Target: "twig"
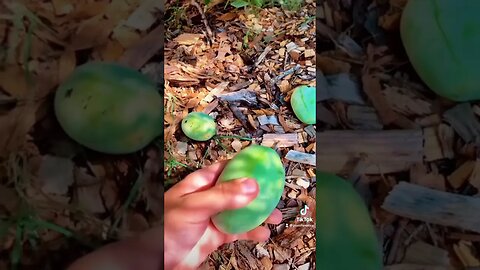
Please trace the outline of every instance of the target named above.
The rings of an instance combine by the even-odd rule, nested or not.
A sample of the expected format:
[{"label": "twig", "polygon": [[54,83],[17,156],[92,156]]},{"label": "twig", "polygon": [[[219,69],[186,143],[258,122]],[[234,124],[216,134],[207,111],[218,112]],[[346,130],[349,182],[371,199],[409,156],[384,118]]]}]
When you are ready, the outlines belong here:
[{"label": "twig", "polygon": [[298,63],[296,66],[289,69],[285,71],[279,75],[272,79],[271,80],[270,82],[271,84],[272,89],[274,85],[279,81],[285,77],[291,74],[296,72],[296,71],[300,69],[301,66]]},{"label": "twig", "polygon": [[256,67],[265,59],[266,55],[270,52],[272,48],[269,46],[268,45],[262,53],[257,60],[254,65],[254,67]]},{"label": "twig", "polygon": [[392,246],[389,254],[387,258],[387,264],[389,265],[395,263],[399,247],[401,242],[400,240],[403,233],[407,224],[408,224],[408,220],[404,219],[403,218],[400,222],[399,226],[394,235],[393,241],[392,242]]},{"label": "twig", "polygon": [[202,16],[202,20],[206,28],[206,31],[210,41],[210,43],[211,45],[214,41],[214,36],[212,31],[209,25],[204,12],[200,5],[194,0],[191,0],[191,4],[195,6],[198,10],[201,16]]}]

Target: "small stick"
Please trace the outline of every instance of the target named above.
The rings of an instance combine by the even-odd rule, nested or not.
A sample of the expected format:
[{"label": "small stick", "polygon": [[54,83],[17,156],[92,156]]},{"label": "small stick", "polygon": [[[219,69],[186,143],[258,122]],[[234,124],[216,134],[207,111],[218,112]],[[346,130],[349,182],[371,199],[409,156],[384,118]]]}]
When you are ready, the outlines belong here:
[{"label": "small stick", "polygon": [[210,44],[212,44],[214,41],[214,36],[212,31],[208,23],[204,12],[200,5],[194,0],[191,0],[191,4],[195,6],[198,10],[201,16],[202,16],[202,20],[206,28],[206,31],[208,36],[210,40]]},{"label": "small stick", "polygon": [[297,64],[296,66],[289,69],[285,71],[281,74],[272,79],[271,80],[270,82],[272,87],[279,81],[285,77],[291,74],[296,72],[296,71],[300,69],[300,65]]}]

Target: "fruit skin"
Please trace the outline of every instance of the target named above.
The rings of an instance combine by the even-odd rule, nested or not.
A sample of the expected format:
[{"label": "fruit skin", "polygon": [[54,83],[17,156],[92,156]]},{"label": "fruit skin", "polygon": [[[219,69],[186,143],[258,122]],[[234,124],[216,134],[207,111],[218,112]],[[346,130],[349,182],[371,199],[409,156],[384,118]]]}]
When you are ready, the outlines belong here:
[{"label": "fruit skin", "polygon": [[260,225],[267,219],[278,204],[284,189],[285,183],[285,171],[280,158],[274,150],[268,147],[257,145],[251,145],[241,151],[231,160],[227,164],[219,177],[217,184],[241,178],[251,178],[256,179],[259,187],[259,194],[254,200],[245,207],[239,209],[223,211],[212,218],[212,223],[221,231],[232,234],[244,233],[253,229]]},{"label": "fruit skin", "polygon": [[199,141],[206,141],[212,138],[216,134],[216,130],[217,126],[213,118],[206,114],[202,112],[191,112],[182,120],[181,125],[182,130],[186,136],[194,140]]},{"label": "fruit skin", "polygon": [[299,120],[306,124],[316,124],[316,91],[315,87],[309,86],[300,86],[295,88],[291,98],[291,105],[293,110],[295,114]]},{"label": "fruit skin", "polygon": [[380,246],[371,220],[367,209],[364,202],[350,183],[335,175],[321,172],[317,172],[316,201],[316,263],[318,269],[341,270],[350,270],[354,269],[371,270],[378,270],[382,269],[382,256]]},{"label": "fruit skin", "polygon": [[149,78],[135,70],[114,63],[98,62],[90,62],[79,67],[61,84],[56,92],[54,103],[55,114],[64,131],[73,139],[84,146],[97,151],[110,154],[128,154],[139,150],[147,145],[162,132],[163,114],[162,98],[158,92],[156,86]]},{"label": "fruit skin", "polygon": [[480,8],[480,1],[472,0],[457,1],[447,0],[409,0],[402,14],[400,29],[402,41],[413,67],[425,83],[435,92],[441,96],[456,101],[468,101],[480,99],[480,70],[477,66],[480,62],[480,18],[477,13]]}]

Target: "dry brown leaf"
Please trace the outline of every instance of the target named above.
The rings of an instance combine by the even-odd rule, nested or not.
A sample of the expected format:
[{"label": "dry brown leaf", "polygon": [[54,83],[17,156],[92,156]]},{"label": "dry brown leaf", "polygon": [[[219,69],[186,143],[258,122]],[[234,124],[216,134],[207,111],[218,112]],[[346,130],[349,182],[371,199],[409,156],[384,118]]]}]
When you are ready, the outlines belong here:
[{"label": "dry brown leaf", "polygon": [[204,35],[202,34],[183,33],[182,33],[174,39],[174,41],[181,45],[192,45],[196,43],[204,37]]},{"label": "dry brown leaf", "polygon": [[130,48],[130,47],[141,39],[141,36],[134,30],[128,27],[124,26],[118,26],[120,27],[116,27],[113,31],[112,37],[113,39],[118,41],[123,47],[124,48]]},{"label": "dry brown leaf", "polygon": [[13,188],[8,188],[2,185],[0,185],[0,207],[2,207],[11,213],[15,213],[15,211],[17,207],[20,200],[16,192]]},{"label": "dry brown leaf", "polygon": [[[157,53],[163,47],[164,25],[159,25],[147,35],[137,42],[132,46],[126,50],[120,59],[119,62],[128,66],[135,69],[138,69],[145,65],[146,62]],[[166,74],[166,70],[164,73]]]},{"label": "dry brown leaf", "polygon": [[159,17],[154,16],[155,11],[160,8],[161,2],[156,0],[149,0],[145,1],[142,1],[136,10],[130,15],[125,24],[125,25],[137,30],[144,31],[151,27],[156,21]]},{"label": "dry brown leaf", "polygon": [[0,114],[0,127],[2,127],[2,131],[0,134],[0,157],[5,157],[9,155],[12,151],[17,151],[26,143],[27,135],[31,128],[35,122],[35,113],[37,110],[38,104],[28,104],[24,106],[18,106],[6,114]]},{"label": "dry brown leaf", "polygon": [[69,49],[74,50],[81,50],[91,48],[103,44],[107,41],[110,34],[113,30],[116,24],[116,22],[112,19],[104,19],[102,14],[101,14],[84,21],[78,26],[77,31],[73,35],[69,44]]},{"label": "dry brown leaf", "polygon": [[350,73],[351,67],[349,63],[338,60],[325,56],[324,56],[317,54],[316,58],[317,68],[322,71],[323,74],[328,75],[342,73]]},{"label": "dry brown leaf", "polygon": [[105,13],[106,10],[109,5],[109,1],[107,0],[101,0],[99,1],[91,1],[85,2],[80,5],[76,5],[74,11],[73,11],[66,16],[67,21],[68,20],[79,20],[79,21],[87,19],[95,16],[96,15]]},{"label": "dry brown leaf", "polygon": [[238,13],[236,12],[227,12],[229,13],[225,13],[218,17],[217,20],[224,21],[230,21],[238,17]]},{"label": "dry brown leaf", "polygon": [[410,170],[410,178],[412,183],[439,190],[444,191],[446,190],[445,184],[445,180],[443,175],[439,174],[438,169],[433,163],[432,166],[432,171],[428,173],[428,169],[424,163],[415,163]]},{"label": "dry brown leaf", "polygon": [[101,59],[104,61],[116,61],[121,57],[125,50],[123,46],[117,41],[108,40],[106,44],[101,46],[97,49],[100,54]]},{"label": "dry brown leaf", "polygon": [[71,0],[52,0],[53,8],[54,6],[55,15],[57,15],[59,16],[68,14],[74,10],[74,6]]},{"label": "dry brown leaf", "polygon": [[456,189],[460,188],[467,180],[472,174],[473,171],[476,166],[476,162],[472,160],[468,160],[462,164],[451,174],[447,177],[447,179],[452,187]]},{"label": "dry brown leaf", "polygon": [[11,65],[0,71],[0,86],[1,90],[5,91],[10,95],[15,98],[21,99],[25,98],[28,89],[24,71],[20,66],[15,65]]},{"label": "dry brown leaf", "polygon": [[60,83],[64,81],[74,70],[76,66],[76,57],[75,52],[67,49],[64,52],[60,58],[59,63],[58,70],[59,74],[58,76],[58,80]]},{"label": "dry brown leaf", "polygon": [[149,224],[145,217],[141,214],[132,212],[128,212],[122,221],[122,225],[119,234],[121,239],[132,237],[136,235],[149,229]]},{"label": "dry brown leaf", "polygon": [[399,29],[400,24],[401,16],[402,13],[399,11],[397,12],[390,12],[384,15],[379,18],[379,25],[386,30],[391,31],[393,31]]},{"label": "dry brown leaf", "polygon": [[105,15],[110,19],[114,21],[114,26],[122,20],[126,20],[130,14],[131,14],[135,7],[136,6],[132,4],[130,0],[114,0],[116,1],[111,1],[107,8],[105,12]]}]

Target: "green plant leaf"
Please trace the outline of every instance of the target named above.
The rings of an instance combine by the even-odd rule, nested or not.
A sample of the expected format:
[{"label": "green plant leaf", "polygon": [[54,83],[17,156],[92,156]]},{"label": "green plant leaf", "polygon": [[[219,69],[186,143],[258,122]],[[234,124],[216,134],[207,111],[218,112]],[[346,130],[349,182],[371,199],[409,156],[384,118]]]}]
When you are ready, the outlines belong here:
[{"label": "green plant leaf", "polygon": [[254,5],[257,7],[262,7],[264,3],[263,0],[252,0]]},{"label": "green plant leaf", "polygon": [[210,0],[204,0],[204,4],[207,5],[212,1]]},{"label": "green plant leaf", "polygon": [[244,0],[236,0],[234,1],[230,4],[236,8],[240,8],[248,6],[250,3]]}]

